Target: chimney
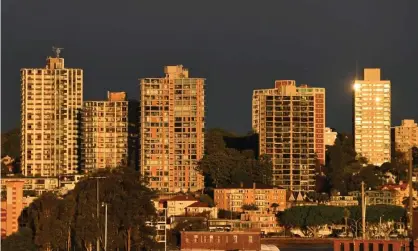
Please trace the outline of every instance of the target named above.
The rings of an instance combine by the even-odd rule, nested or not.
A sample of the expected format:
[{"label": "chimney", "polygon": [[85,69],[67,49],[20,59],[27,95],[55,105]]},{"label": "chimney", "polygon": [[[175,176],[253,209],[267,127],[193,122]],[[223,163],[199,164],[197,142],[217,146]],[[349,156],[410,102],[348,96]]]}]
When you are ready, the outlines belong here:
[{"label": "chimney", "polygon": [[257,183],[253,182],[253,189],[256,189],[256,184]]},{"label": "chimney", "polygon": [[240,187],[243,188],[243,182],[240,182]]}]

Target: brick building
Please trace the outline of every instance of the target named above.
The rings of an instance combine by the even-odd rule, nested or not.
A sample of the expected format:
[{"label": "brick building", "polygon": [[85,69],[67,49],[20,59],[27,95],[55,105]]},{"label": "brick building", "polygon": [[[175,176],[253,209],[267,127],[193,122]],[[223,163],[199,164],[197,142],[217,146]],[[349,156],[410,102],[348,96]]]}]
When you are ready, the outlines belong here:
[{"label": "brick building", "polygon": [[181,231],[181,250],[184,251],[199,250],[203,251],[208,250],[232,250],[261,251],[261,236],[259,231],[233,232],[205,232]]}]

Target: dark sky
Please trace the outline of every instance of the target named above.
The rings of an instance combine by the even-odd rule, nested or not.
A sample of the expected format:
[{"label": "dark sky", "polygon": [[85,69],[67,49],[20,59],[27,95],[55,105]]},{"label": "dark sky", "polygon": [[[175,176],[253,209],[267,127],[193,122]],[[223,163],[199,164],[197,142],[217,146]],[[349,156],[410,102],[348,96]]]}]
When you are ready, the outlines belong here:
[{"label": "dark sky", "polygon": [[351,92],[350,84],[355,75],[357,59],[360,73],[363,67],[381,67],[383,78],[392,80],[392,124],[397,126],[402,118],[418,118],[418,100],[417,96],[418,74],[418,0],[309,0],[237,1],[233,0],[215,1],[147,1],[103,0],[65,1],[1,0],[2,28],[2,82],[1,99],[2,111],[1,127],[2,132],[20,125],[20,94],[19,69],[26,67],[43,67],[53,45],[65,48],[63,54],[67,67],[84,68],[84,99],[104,99],[108,90],[125,90],[131,98],[138,98],[138,78],[163,76],[163,65],[181,64],[190,69],[190,76],[207,77],[207,127],[221,127],[239,132],[248,132],[251,128],[251,98],[253,89],[273,87],[275,79],[295,79],[298,83],[327,88],[327,126],[334,127],[341,131],[351,131]]}]

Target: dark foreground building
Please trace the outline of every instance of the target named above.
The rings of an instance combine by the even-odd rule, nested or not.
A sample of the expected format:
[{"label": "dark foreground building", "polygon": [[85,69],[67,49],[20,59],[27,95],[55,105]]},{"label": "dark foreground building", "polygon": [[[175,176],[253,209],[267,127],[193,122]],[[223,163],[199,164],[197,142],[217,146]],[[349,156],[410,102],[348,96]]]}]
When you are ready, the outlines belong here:
[{"label": "dark foreground building", "polygon": [[236,250],[257,251],[261,251],[261,236],[259,231],[224,232],[189,231],[182,231],[181,234],[181,251],[202,250]]}]

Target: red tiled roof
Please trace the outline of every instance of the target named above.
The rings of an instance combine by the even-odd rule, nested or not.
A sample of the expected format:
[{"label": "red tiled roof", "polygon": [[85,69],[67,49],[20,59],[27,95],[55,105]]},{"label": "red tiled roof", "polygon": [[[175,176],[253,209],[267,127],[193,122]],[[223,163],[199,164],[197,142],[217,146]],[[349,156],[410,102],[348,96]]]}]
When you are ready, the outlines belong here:
[{"label": "red tiled roof", "polygon": [[192,204],[187,207],[209,207],[208,203],[200,202],[196,202]]},{"label": "red tiled roof", "polygon": [[383,190],[393,190],[397,189],[404,190],[406,189],[408,185],[407,183],[404,183],[400,185],[390,185],[392,184],[385,185],[380,188]]},{"label": "red tiled roof", "polygon": [[168,201],[197,201],[197,199],[192,196],[188,195],[180,195],[176,196],[167,200]]}]

